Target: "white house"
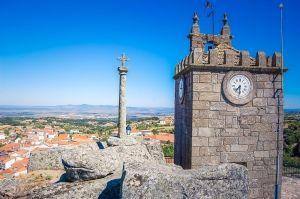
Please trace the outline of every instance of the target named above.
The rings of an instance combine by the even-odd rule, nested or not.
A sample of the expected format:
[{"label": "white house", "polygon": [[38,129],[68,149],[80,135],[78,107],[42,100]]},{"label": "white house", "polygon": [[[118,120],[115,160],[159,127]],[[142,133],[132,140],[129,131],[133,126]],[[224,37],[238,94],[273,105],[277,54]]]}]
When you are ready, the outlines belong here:
[{"label": "white house", "polygon": [[17,177],[18,176],[27,174],[27,168],[25,167],[20,168],[18,171],[17,170],[14,174],[14,176]]},{"label": "white house", "polygon": [[6,137],[4,133],[0,133],[0,140],[4,140]]},{"label": "white house", "polygon": [[39,132],[37,133],[38,137],[39,140],[42,141],[45,139],[44,133],[45,135],[45,133],[41,131],[42,132]]},{"label": "white house", "polygon": [[48,134],[47,137],[49,139],[54,139],[55,138],[55,134]]},{"label": "white house", "polygon": [[166,124],[165,120],[160,120],[159,123],[161,125],[166,125]]},{"label": "white house", "polygon": [[15,163],[16,159],[15,158],[7,157],[7,158],[1,161],[0,164],[0,169],[5,169],[3,170],[8,169],[13,165],[11,164]]}]

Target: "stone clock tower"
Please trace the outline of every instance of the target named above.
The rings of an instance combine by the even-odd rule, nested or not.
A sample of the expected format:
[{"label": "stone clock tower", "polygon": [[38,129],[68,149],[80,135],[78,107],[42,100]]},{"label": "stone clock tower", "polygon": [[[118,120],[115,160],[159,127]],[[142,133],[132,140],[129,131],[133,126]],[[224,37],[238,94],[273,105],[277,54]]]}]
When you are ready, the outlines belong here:
[{"label": "stone clock tower", "polygon": [[[283,102],[281,74],[282,74],[281,65],[282,59],[279,52],[267,57],[264,52],[257,52],[256,57],[251,57],[248,51],[241,51],[234,48],[231,43],[232,37],[226,14],[224,18],[220,35],[201,34],[198,22],[198,17],[195,13],[191,31],[188,37],[190,41],[190,52],[176,67],[174,79],[175,79],[175,163],[186,169],[195,168],[202,165],[212,165],[224,163],[237,163],[247,167],[249,176],[249,198],[273,198],[275,184],[280,184],[280,176],[276,177],[276,168],[281,173],[283,110]],[[275,167],[278,161],[280,167]]]}]

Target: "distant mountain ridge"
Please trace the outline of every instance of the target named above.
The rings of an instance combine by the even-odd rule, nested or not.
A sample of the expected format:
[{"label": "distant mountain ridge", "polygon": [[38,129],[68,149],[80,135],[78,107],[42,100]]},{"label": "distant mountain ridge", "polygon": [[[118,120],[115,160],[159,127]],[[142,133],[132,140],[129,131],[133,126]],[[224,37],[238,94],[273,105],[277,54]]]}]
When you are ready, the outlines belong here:
[{"label": "distant mountain ridge", "polygon": [[[117,117],[118,111],[118,106],[110,105],[93,105],[84,104],[80,105],[67,105],[45,106],[29,106],[7,105],[0,105],[0,117],[4,117],[9,116],[11,117],[16,116],[25,117],[23,116],[34,117],[60,116],[74,115],[78,117],[82,116],[83,117]],[[127,112],[129,117],[142,117],[166,115],[171,115],[174,113],[174,109],[169,107],[127,107]]]},{"label": "distant mountain ridge", "polygon": [[296,108],[297,109],[286,109],[284,110],[286,114],[287,113],[300,113],[300,109]]}]

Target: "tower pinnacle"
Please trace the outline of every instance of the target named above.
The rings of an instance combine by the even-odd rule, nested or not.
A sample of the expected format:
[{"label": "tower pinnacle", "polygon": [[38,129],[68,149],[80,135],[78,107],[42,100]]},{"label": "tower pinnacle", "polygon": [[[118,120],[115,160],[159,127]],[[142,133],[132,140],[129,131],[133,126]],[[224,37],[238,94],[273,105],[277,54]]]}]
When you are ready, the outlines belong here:
[{"label": "tower pinnacle", "polygon": [[221,35],[223,35],[230,36],[231,34],[230,27],[228,23],[228,18],[226,13],[224,13],[223,18],[222,22],[223,20],[223,26],[221,30]]},{"label": "tower pinnacle", "polygon": [[199,18],[196,12],[195,12],[193,16],[193,22],[191,30],[188,36],[188,37],[190,40],[190,51],[194,50],[196,48],[203,48],[202,36],[200,32],[199,22]]},{"label": "tower pinnacle", "polygon": [[198,23],[199,19],[199,18],[196,12],[194,12],[193,21],[194,23]]},{"label": "tower pinnacle", "polygon": [[191,34],[196,35],[200,34],[199,22],[199,18],[196,12],[195,11],[193,18],[193,26],[192,24]]}]

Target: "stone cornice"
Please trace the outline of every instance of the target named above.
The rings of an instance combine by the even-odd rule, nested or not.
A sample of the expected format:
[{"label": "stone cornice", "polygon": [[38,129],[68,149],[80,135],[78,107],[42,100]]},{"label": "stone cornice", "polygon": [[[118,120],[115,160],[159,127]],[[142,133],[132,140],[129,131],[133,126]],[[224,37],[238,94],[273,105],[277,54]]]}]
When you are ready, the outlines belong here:
[{"label": "stone cornice", "polygon": [[[243,66],[228,66],[224,65],[218,66],[214,66],[209,64],[199,65],[192,64],[188,64],[186,65],[185,65],[184,69],[175,74],[173,78],[176,79],[180,76],[190,71],[202,71],[219,72],[238,71],[246,71],[256,73],[278,74],[281,74],[282,71],[281,68],[277,67],[255,67],[251,66],[247,67]],[[285,72],[289,69],[285,68],[282,70]]]}]

